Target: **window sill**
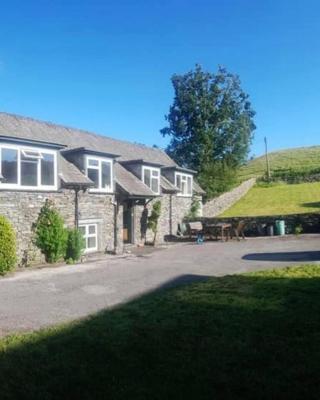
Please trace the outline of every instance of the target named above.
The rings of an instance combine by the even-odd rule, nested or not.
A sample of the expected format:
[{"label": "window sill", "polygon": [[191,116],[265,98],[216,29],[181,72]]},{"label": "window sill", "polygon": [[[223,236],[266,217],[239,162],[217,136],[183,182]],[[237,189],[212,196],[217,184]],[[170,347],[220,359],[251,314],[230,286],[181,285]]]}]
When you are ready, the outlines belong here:
[{"label": "window sill", "polygon": [[35,188],[29,187],[31,188],[23,187],[19,188],[7,187],[0,186],[0,191],[3,192],[20,192],[39,193],[54,193],[59,192],[59,189],[55,187],[56,188]]},{"label": "window sill", "polygon": [[186,198],[192,198],[193,196],[193,194],[177,194],[177,197]]},{"label": "window sill", "polygon": [[86,255],[96,253],[98,252],[98,249],[96,248],[94,249],[90,249],[84,250],[83,255]]}]

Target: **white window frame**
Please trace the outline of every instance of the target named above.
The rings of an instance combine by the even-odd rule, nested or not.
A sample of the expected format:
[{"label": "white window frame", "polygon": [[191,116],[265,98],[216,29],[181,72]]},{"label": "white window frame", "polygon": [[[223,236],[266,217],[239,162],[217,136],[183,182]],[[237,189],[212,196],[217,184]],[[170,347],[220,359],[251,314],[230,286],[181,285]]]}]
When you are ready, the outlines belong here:
[{"label": "white window frame", "polygon": [[[181,181],[181,185],[184,181],[186,190],[183,192],[180,190],[177,195],[177,196],[184,197],[192,197],[193,193],[193,177],[191,174],[187,174],[179,172],[175,172],[175,186],[179,188],[180,189],[177,184],[177,179],[179,175]],[[188,178],[191,179],[191,192],[188,192]]]},{"label": "white window frame", "polygon": [[[0,189],[9,189],[31,191],[57,191],[58,187],[57,181],[58,183],[57,175],[58,177],[57,164],[57,150],[44,149],[35,147],[2,143],[0,145],[0,174],[2,174],[2,149],[9,149],[17,151],[17,183],[12,183],[0,182]],[[28,158],[37,160],[37,186],[31,186],[21,185],[21,154]],[[53,155],[54,169],[54,185],[41,185],[41,162],[44,154],[48,154]],[[33,157],[27,155],[29,151],[37,153],[40,155]]]},{"label": "white window frame", "polygon": [[[146,186],[148,186],[155,194],[159,195],[160,193],[160,168],[158,168],[147,166],[142,166],[142,180]],[[145,181],[145,171],[148,170],[150,171],[150,187]],[[157,191],[153,191],[152,188],[152,179],[157,179],[158,183],[157,188],[158,186],[158,190]],[[153,172],[155,172],[159,175],[156,177],[152,176]]]},{"label": "white window frame", "polygon": [[[113,175],[113,159],[95,156],[90,155],[86,155],[85,158],[85,170],[87,178],[88,176],[88,169],[95,169],[99,171],[99,176],[98,174],[99,182],[99,187],[97,188],[90,188],[89,191],[95,193],[100,193],[98,192],[107,193],[113,193],[114,184]],[[111,182],[110,186],[103,188],[101,187],[102,179],[102,162],[106,162],[110,164]],[[98,162],[98,166],[89,166],[89,160],[93,160]]]},{"label": "white window frame", "polygon": [[[81,223],[80,221],[79,226],[79,228],[84,227],[85,229],[85,235],[83,236],[85,241],[85,245],[84,254],[85,254],[98,251],[98,224],[96,223]],[[88,245],[88,239],[92,237],[95,237],[96,241],[96,246],[93,248],[88,248],[87,243]],[[94,234],[90,234],[89,231],[89,227],[91,226],[95,226],[95,232]]]}]

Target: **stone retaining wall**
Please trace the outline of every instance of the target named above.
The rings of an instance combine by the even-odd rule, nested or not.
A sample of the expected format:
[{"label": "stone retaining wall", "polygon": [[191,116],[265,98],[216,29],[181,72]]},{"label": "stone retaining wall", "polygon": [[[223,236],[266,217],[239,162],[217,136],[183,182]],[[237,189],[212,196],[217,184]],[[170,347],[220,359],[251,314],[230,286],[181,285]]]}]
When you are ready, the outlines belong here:
[{"label": "stone retaining wall", "polygon": [[235,203],[243,197],[254,185],[256,181],[255,178],[251,178],[232,190],[217,197],[209,201],[203,205],[203,217],[214,217],[219,215],[229,208]]},{"label": "stone retaining wall", "polygon": [[285,215],[269,216],[249,217],[217,218],[199,218],[205,224],[213,224],[221,222],[227,222],[236,225],[240,221],[245,221],[246,223],[245,234],[251,236],[259,236],[267,234],[267,226],[271,225],[275,227],[276,220],[285,220],[285,232],[289,234],[295,233],[295,227],[301,225],[302,229],[302,233],[316,233],[320,232],[320,214],[312,213],[314,214],[297,214]]}]

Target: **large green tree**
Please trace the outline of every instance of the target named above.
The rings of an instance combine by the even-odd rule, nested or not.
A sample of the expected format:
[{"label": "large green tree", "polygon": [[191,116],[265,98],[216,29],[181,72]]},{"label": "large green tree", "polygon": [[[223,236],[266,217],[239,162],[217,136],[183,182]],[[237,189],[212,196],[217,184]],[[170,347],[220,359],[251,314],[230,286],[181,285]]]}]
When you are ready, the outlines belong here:
[{"label": "large green tree", "polygon": [[[200,65],[196,65],[195,69],[183,75],[173,75],[172,82],[174,89],[174,100],[167,116],[168,126],[162,129],[161,133],[165,136],[170,136],[171,140],[166,152],[180,165],[197,170],[199,174],[199,182],[206,186],[209,198],[228,188],[228,184],[221,184],[221,180],[234,178],[234,170],[246,160],[253,137],[255,126],[253,120],[255,113],[252,108],[247,95],[242,89],[240,80],[238,76],[230,73],[220,66],[216,74],[203,71]],[[220,177],[212,177],[212,171],[219,171]]]}]

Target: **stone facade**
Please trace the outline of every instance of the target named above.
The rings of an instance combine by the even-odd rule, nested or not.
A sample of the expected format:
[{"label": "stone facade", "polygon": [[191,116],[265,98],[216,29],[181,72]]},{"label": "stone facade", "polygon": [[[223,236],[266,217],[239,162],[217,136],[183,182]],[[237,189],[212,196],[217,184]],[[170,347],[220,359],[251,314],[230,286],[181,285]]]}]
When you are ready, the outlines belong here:
[{"label": "stone facade", "polygon": [[[12,224],[16,233],[18,259],[20,265],[33,264],[44,262],[44,258],[38,249],[33,244],[33,235],[32,228],[46,199],[51,199],[68,227],[74,227],[75,223],[75,193],[71,190],[61,190],[57,192],[48,193],[44,192],[4,191],[0,191],[0,214],[6,216]],[[114,196],[112,195],[85,193],[79,192],[79,220],[96,220],[98,228],[98,251],[114,251],[114,233],[115,229],[114,222]],[[120,209],[119,225],[122,219]]]},{"label": "stone facade", "polygon": [[202,212],[204,217],[214,217],[219,215],[229,208],[235,203],[243,197],[254,185],[256,181],[253,177],[232,190],[217,197],[211,200],[204,204]]},{"label": "stone facade", "polygon": [[[44,263],[44,257],[39,250],[33,243],[33,225],[37,219],[41,208],[44,204],[46,199],[52,200],[56,208],[64,220],[67,227],[75,227],[75,193],[71,190],[61,190],[57,192],[0,191],[0,214],[6,216],[12,224],[16,233],[18,258],[20,266]],[[98,228],[98,252],[114,252],[121,253],[123,249],[123,207],[116,200],[114,195],[79,192],[78,196],[79,218],[79,223],[88,222],[96,223]],[[148,203],[146,207],[142,205],[135,205],[133,214],[134,232],[134,239],[133,244],[137,245],[153,241],[153,233],[146,229],[147,217],[151,212],[152,206],[155,201],[160,200],[162,205],[157,240],[158,244],[163,243],[168,235],[176,235],[179,224],[189,212],[192,201],[192,197],[181,197],[169,194],[164,194]]]},{"label": "stone facade", "polygon": [[134,209],[134,244],[144,244],[144,242],[153,242],[153,234],[150,230],[146,230],[146,222],[147,216],[151,214],[152,205],[159,200],[161,201],[161,213],[158,225],[157,243],[159,244],[164,242],[166,237],[170,235],[177,235],[178,225],[184,218],[190,210],[192,199],[191,197],[185,197],[169,194],[165,194],[160,197],[153,200],[147,204],[146,208],[148,212],[146,213],[144,205],[136,205]]}]

